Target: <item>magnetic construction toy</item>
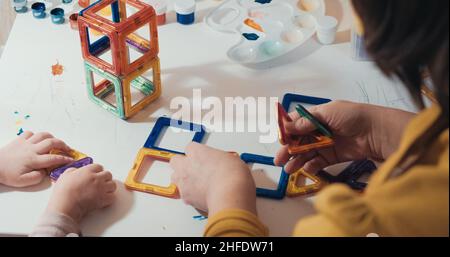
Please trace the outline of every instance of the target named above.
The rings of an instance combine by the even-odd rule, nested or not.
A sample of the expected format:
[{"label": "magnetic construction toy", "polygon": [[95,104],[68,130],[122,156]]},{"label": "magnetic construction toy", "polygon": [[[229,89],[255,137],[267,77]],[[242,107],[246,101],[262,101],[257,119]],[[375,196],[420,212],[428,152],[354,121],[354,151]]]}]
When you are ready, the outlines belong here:
[{"label": "magnetic construction toy", "polygon": [[318,105],[325,104],[331,102],[331,100],[329,99],[315,97],[302,95],[287,93],[289,94],[284,95],[282,103],[283,108],[288,112],[292,103],[302,103],[314,105]]},{"label": "magnetic construction toy", "polygon": [[173,198],[178,198],[178,192],[176,187],[173,183],[166,187],[150,184],[142,183],[137,181],[137,177],[139,176],[139,171],[141,168],[145,157],[149,157],[153,159],[162,161],[169,162],[172,157],[177,155],[173,153],[155,150],[154,149],[142,148],[139,152],[134,164],[134,165],[127,178],[125,184],[127,188],[134,190],[158,195]]},{"label": "magnetic construction toy", "polygon": [[153,129],[145,143],[144,147],[146,148],[159,150],[163,151],[170,152],[177,154],[185,154],[180,152],[168,149],[166,149],[156,146],[157,142],[161,135],[162,130],[166,127],[172,127],[190,131],[196,132],[192,141],[200,143],[203,139],[206,133],[205,128],[201,125],[183,121],[175,120],[165,117],[160,117],[157,121]]},{"label": "magnetic construction toy", "polygon": [[61,151],[61,150],[54,149],[50,151],[50,154],[61,155],[65,156],[70,157],[75,161],[73,162],[68,164],[60,167],[56,167],[49,169],[47,169],[47,172],[50,173],[50,177],[53,181],[57,181],[60,175],[62,175],[67,169],[72,168],[80,168],[88,165],[93,163],[93,159],[89,157],[85,154],[77,151],[76,150],[72,150],[68,152]]},{"label": "magnetic construction toy", "polygon": [[[328,147],[334,144],[334,141],[329,137],[322,134],[318,132],[315,132],[310,135],[306,136],[298,136],[288,135],[285,130],[285,122],[292,122],[292,120],[279,102],[277,106],[278,118],[278,122],[279,140],[282,145],[289,145],[288,150],[289,154],[294,155],[300,154],[308,152],[312,150],[316,150],[322,148]],[[307,142],[307,140],[314,140],[317,142],[311,143]]]},{"label": "magnetic construction toy", "polygon": [[[278,199],[279,200],[284,198],[286,194],[286,189],[288,185],[289,175],[284,170],[284,168],[282,168],[280,179],[278,183],[278,186],[276,190],[267,189],[263,188],[257,188],[256,191],[257,196],[262,197],[274,199]],[[241,154],[241,158],[244,162],[249,164],[252,163],[257,163],[267,165],[274,166],[274,158],[246,153]]]},{"label": "magnetic construction toy", "polygon": [[[295,155],[304,153],[326,147],[332,146],[334,143],[331,132],[301,105],[297,105],[296,109],[300,116],[306,118],[314,124],[318,130],[310,135],[306,136],[288,136],[285,130],[285,122],[292,122],[292,120],[287,113],[290,105],[293,101],[301,102],[305,101],[310,104],[320,103],[325,103],[326,99],[321,99],[317,100],[317,98],[302,96],[298,95],[296,96],[289,94],[287,96],[288,100],[284,99],[282,106],[279,102],[277,105],[278,121],[278,128],[279,140],[282,145],[289,145],[288,150],[290,155]],[[313,141],[313,143],[308,143],[307,140]]]},{"label": "magnetic construction toy", "polygon": [[[81,11],[78,17],[78,25],[80,36],[83,56],[85,64],[87,87],[90,99],[113,114],[123,119],[130,118],[158,98],[161,94],[160,62],[158,56],[159,50],[156,17],[154,8],[137,0],[102,0],[94,3]],[[134,104],[132,90],[137,90],[144,98]],[[113,104],[105,99],[114,92],[115,96]],[[110,6],[112,15],[106,15],[101,11]],[[127,13],[127,5],[138,11],[134,13]],[[95,75],[104,79],[99,82],[95,82]]]},{"label": "magnetic construction toy", "polygon": [[[314,175],[310,174],[303,169],[301,169],[290,175],[286,193],[288,197],[293,197],[310,194],[315,193],[319,191],[323,188],[324,184],[321,180],[321,179]],[[314,184],[306,185],[298,185],[301,177],[310,179],[313,183]]]},{"label": "magnetic construction toy", "polygon": [[334,176],[330,174],[323,170],[318,173],[318,176],[324,179],[330,183],[342,183],[346,184],[352,188],[352,189],[362,191],[366,188],[367,184],[362,182],[358,182],[358,178],[359,179],[366,173],[372,174],[377,168],[374,162],[367,160],[362,160],[360,161],[356,161],[351,164],[338,175]]},{"label": "magnetic construction toy", "polygon": [[54,170],[50,173],[50,177],[53,181],[57,181],[58,179],[67,169],[72,168],[78,169],[91,164],[93,163],[93,159],[89,157],[82,159],[69,164],[62,167],[58,168]]},{"label": "magnetic construction toy", "polygon": [[[293,155],[299,154],[333,145],[334,141],[330,138],[331,134],[328,129],[316,120],[306,109],[301,106],[297,106],[297,112],[303,117],[307,118],[314,124],[315,124],[319,131],[314,133],[308,137],[299,137],[288,135],[284,129],[284,123],[293,121],[287,113],[292,103],[303,103],[315,105],[325,104],[332,100],[308,96],[292,94],[286,94],[283,99],[283,104],[277,103],[279,138],[280,143],[284,145],[289,145],[288,152]],[[301,169],[290,175],[286,194],[290,197],[294,197],[314,193],[320,190],[324,185],[321,179],[309,173],[302,169]],[[310,185],[298,185],[300,178],[307,178],[313,181],[314,183]],[[312,140],[310,139],[317,141],[314,143],[305,143],[307,139]]]},{"label": "magnetic construction toy", "polygon": [[139,182],[137,179],[145,158],[149,158],[156,160],[168,162],[174,156],[179,155],[183,155],[184,153],[168,149],[161,148],[157,146],[158,139],[161,137],[162,130],[167,127],[173,127],[196,132],[192,141],[195,142],[201,143],[206,133],[205,128],[201,125],[172,119],[165,117],[160,117],[157,121],[143,147],[139,152],[132,168],[124,185],[129,189],[154,194],[166,197],[174,198],[178,198],[178,192],[176,186],[172,184],[167,187]]}]

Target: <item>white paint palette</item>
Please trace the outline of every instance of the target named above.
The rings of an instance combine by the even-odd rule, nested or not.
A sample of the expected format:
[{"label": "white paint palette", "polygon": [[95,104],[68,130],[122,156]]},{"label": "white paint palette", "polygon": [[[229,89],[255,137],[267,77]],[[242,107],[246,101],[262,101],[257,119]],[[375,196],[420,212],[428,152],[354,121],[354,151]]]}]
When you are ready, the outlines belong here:
[{"label": "white paint palette", "polygon": [[267,62],[275,58],[285,55],[301,46],[315,34],[316,30],[316,18],[325,15],[325,5],[324,0],[228,0],[222,4],[205,17],[205,23],[215,30],[227,33],[235,33],[239,35],[240,39],[238,43],[230,48],[227,54],[230,59],[236,62],[244,64],[257,64]]}]

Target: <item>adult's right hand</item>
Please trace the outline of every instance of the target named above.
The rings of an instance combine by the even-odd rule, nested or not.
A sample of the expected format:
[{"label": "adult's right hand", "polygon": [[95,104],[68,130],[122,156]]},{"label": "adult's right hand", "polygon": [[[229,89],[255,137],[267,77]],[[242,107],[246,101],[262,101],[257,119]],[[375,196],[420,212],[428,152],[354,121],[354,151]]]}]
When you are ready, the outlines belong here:
[{"label": "adult's right hand", "polygon": [[[275,159],[275,164],[281,166],[285,165],[286,172],[291,173],[303,167],[308,172],[314,173],[322,169],[335,164],[350,161],[368,158],[379,161],[385,160],[388,156],[394,152],[398,145],[405,127],[414,116],[415,114],[399,110],[372,105],[355,103],[343,101],[337,101],[326,104],[315,106],[308,110],[321,122],[326,125],[331,129],[335,143],[333,147],[316,150],[300,155],[293,156],[288,153],[288,145],[283,146],[278,152]],[[309,134],[317,129],[311,122],[304,118],[300,118],[299,113],[290,113],[293,122],[286,123],[285,128],[288,134],[303,136]]]}]

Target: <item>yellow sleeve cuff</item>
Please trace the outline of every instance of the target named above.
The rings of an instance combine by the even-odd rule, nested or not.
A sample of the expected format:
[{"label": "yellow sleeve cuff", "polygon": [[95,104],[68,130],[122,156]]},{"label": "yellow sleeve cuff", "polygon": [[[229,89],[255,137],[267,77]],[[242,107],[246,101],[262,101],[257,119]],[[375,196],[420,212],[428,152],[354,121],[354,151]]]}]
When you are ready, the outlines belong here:
[{"label": "yellow sleeve cuff", "polygon": [[209,218],[207,225],[204,232],[204,237],[259,237],[268,236],[269,233],[267,227],[261,222],[259,220],[257,216],[250,212],[238,209],[229,209],[227,210],[223,210],[219,212],[213,216]]}]

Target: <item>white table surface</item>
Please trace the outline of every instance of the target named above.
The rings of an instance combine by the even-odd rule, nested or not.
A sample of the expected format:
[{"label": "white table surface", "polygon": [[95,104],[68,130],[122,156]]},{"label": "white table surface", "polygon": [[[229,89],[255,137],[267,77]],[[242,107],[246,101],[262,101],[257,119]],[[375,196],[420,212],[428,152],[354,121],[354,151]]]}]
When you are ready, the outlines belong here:
[{"label": "white table surface", "polygon": [[[350,54],[350,13],[347,0],[327,0],[327,13],[337,17],[341,22],[336,44],[324,47],[312,39],[309,51],[296,52],[272,64],[270,69],[251,69],[231,62],[226,56],[226,51],[239,40],[239,35],[224,34],[211,30],[202,21],[202,17],[220,2],[209,0],[198,1],[197,23],[190,26],[181,26],[175,22],[175,16],[172,11],[168,17],[168,24],[159,28],[159,38],[163,88],[162,97],[127,122],[117,118],[90,101],[87,96],[78,32],[71,30],[67,23],[59,26],[52,24],[49,17],[42,20],[35,20],[30,12],[18,15],[0,62],[0,146],[16,138],[18,120],[22,121],[22,128],[34,131],[47,131],[64,140],[72,147],[88,154],[112,172],[118,184],[117,201],[110,207],[91,214],[83,221],[82,228],[85,235],[124,236],[200,236],[206,222],[192,219],[198,213],[180,200],[174,200],[148,194],[126,190],[123,184],[138,152],[159,116],[172,114],[176,111],[169,108],[171,99],[180,95],[192,99],[192,89],[201,88],[203,97],[216,96],[220,98],[236,96],[281,97],[286,93],[297,93],[328,98],[367,102],[413,110],[412,104],[399,85],[384,78],[371,63],[352,61]],[[28,188],[17,189],[0,186],[0,233],[26,234],[31,231],[45,207],[51,192],[51,184],[49,179],[40,185]],[[312,196],[277,200],[257,199],[259,217],[269,226],[272,236],[287,236],[291,234],[295,222],[302,217],[313,213]],[[278,148],[278,143],[262,144],[258,141],[260,133],[212,133],[207,136],[206,144],[221,149],[273,156]],[[51,75],[51,66],[57,61],[65,67],[64,74],[57,79]],[[165,139],[168,144],[176,144],[179,140],[173,137]],[[68,13],[73,8],[71,4],[63,6]],[[58,1],[52,0],[47,9]],[[24,119],[24,115],[31,115],[29,119]],[[275,127],[275,121],[271,119],[271,125]]]}]

